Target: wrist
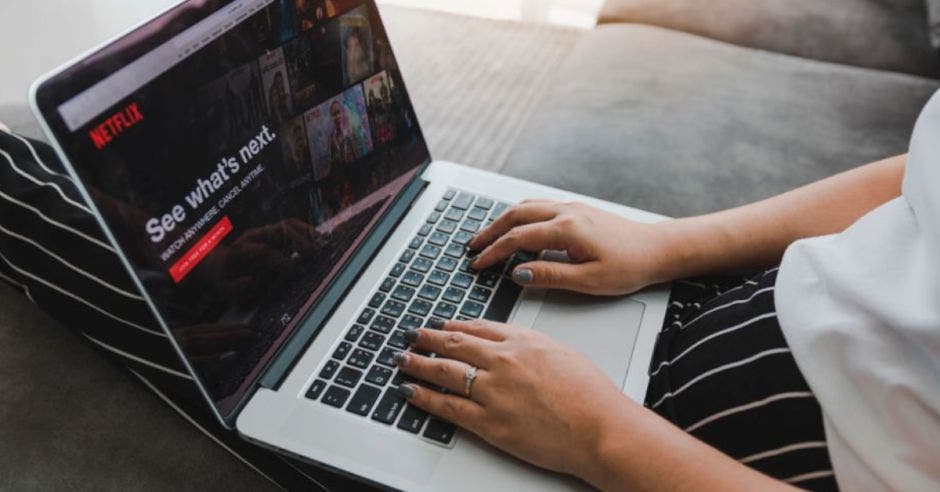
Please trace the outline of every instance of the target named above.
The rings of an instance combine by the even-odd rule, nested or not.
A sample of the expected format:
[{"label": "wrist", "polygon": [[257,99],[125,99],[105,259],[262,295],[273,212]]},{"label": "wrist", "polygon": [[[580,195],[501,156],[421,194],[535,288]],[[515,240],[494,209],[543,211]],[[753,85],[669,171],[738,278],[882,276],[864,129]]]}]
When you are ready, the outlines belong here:
[{"label": "wrist", "polygon": [[622,458],[633,453],[628,448],[635,444],[630,435],[630,425],[642,424],[636,411],[640,407],[626,396],[618,392],[617,398],[604,407],[611,409],[598,418],[585,452],[581,453],[579,468],[574,474],[596,488],[602,490],[611,490],[625,483],[627,468]]}]

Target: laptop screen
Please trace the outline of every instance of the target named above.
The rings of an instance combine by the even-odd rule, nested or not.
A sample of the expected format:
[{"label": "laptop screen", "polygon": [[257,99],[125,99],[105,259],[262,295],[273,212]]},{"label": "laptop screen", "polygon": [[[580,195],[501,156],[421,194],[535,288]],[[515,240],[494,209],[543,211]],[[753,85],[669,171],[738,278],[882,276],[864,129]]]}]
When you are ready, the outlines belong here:
[{"label": "laptop screen", "polygon": [[222,2],[192,0],[183,4],[66,72],[52,81],[50,101],[70,91],[70,97],[53,103],[58,118],[50,122],[72,164],[184,354],[223,415],[228,414],[391,203],[430,158],[374,2],[347,0],[241,0]]}]

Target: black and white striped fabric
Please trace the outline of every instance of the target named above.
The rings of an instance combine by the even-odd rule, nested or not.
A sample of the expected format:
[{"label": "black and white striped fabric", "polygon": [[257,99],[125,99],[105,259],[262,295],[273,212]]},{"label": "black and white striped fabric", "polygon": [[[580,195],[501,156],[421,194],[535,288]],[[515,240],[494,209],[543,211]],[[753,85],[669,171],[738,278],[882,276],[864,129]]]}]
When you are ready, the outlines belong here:
[{"label": "black and white striped fabric", "polygon": [[677,282],[672,294],[664,328],[659,337],[650,370],[651,379],[645,405],[690,434],[756,470],[799,487],[814,490],[837,490],[825,438],[821,409],[793,359],[776,317],[774,301],[774,288],[777,270],[773,269],[749,279],[708,278]]},{"label": "black and white striped fabric", "polygon": [[95,348],[129,371],[139,381],[205,435],[240,460],[278,486],[291,490],[345,490],[366,488],[341,476],[280,455],[245,442],[219,425],[157,323],[80,195],[51,148],[42,143],[0,130],[0,280],[14,287],[64,325],[77,333]]}]

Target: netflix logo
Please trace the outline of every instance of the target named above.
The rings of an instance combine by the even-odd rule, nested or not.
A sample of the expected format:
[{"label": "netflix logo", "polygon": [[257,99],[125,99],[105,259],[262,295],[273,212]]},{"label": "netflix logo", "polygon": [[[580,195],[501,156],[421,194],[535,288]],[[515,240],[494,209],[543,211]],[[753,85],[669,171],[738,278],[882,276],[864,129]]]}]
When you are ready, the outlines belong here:
[{"label": "netflix logo", "polygon": [[89,135],[93,143],[98,150],[102,150],[106,146],[115,138],[125,131],[143,120],[144,118],[136,102],[130,104],[120,111],[112,115],[99,125],[90,131]]}]

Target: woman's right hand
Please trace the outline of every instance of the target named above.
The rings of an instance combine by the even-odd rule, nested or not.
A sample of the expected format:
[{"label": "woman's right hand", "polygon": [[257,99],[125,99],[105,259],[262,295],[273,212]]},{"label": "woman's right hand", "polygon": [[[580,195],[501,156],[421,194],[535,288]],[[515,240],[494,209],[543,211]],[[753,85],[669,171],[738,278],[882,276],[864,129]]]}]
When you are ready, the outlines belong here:
[{"label": "woman's right hand", "polygon": [[572,263],[539,260],[519,265],[513,270],[512,277],[517,283],[527,286],[563,289],[597,295],[618,295],[631,293],[653,284],[671,280],[667,266],[671,260],[663,225],[638,223],[581,203],[564,203],[540,200],[528,200],[509,209],[474,238],[468,246],[479,253],[472,267],[481,270],[503,261],[517,251],[538,252],[545,250],[561,250],[566,252]]}]

